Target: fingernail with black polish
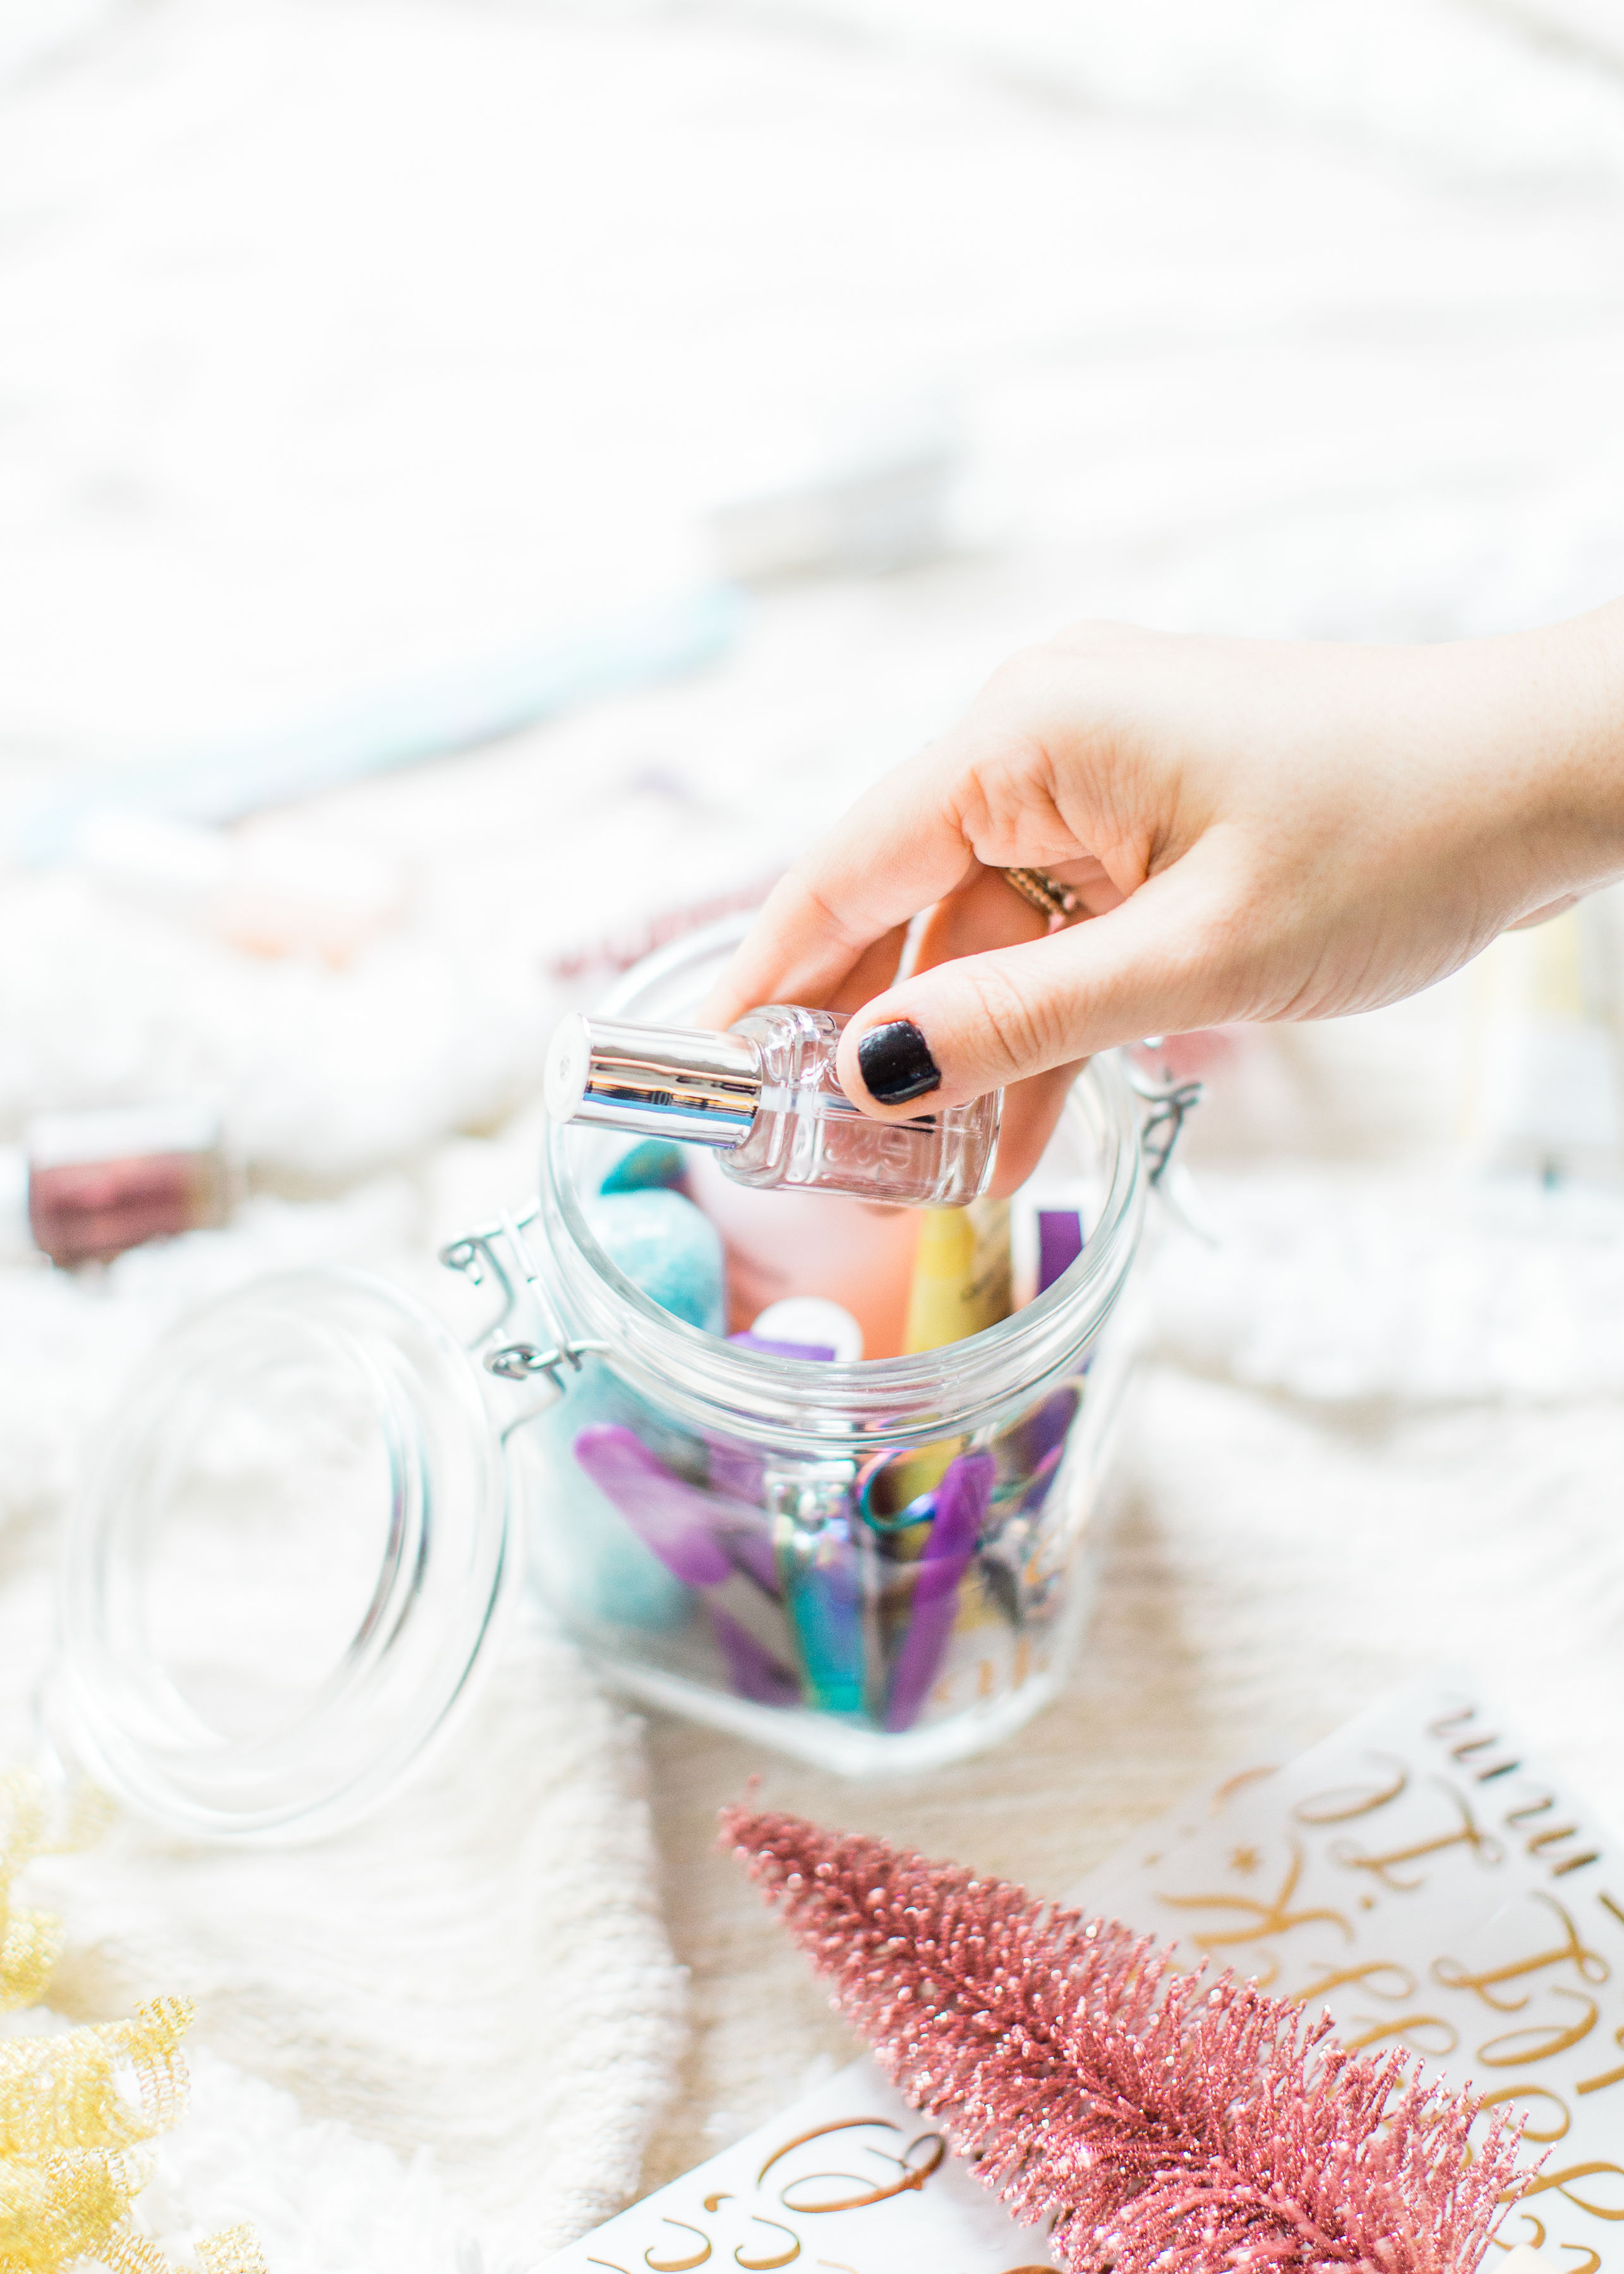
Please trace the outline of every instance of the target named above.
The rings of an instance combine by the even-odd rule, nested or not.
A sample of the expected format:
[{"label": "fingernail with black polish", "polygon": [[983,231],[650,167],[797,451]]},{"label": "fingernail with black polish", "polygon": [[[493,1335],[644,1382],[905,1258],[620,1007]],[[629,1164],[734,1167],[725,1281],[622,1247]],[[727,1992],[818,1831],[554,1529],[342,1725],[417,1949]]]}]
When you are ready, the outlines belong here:
[{"label": "fingernail with black polish", "polygon": [[940,1088],[941,1075],[921,1030],[909,1020],[896,1020],[871,1028],[858,1043],[858,1057],[863,1080],[874,1100],[887,1106],[903,1103]]}]

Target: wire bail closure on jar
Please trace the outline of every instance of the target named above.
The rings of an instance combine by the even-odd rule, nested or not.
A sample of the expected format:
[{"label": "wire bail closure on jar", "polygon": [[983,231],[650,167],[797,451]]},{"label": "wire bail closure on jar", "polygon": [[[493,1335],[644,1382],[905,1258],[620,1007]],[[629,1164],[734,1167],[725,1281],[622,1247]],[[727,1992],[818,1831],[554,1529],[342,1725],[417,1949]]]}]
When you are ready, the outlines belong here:
[{"label": "wire bail closure on jar", "polygon": [[[496,1223],[460,1238],[440,1251],[440,1263],[463,1275],[474,1287],[493,1280],[502,1297],[501,1308],[471,1344],[487,1374],[515,1385],[545,1378],[557,1399],[567,1394],[565,1370],[579,1374],[585,1355],[607,1352],[611,1346],[603,1340],[569,1338],[543,1287],[536,1261],[523,1233],[540,1216],[540,1201],[533,1199],[521,1212],[503,1211]],[[515,1334],[515,1327],[530,1327],[530,1332]]]},{"label": "wire bail closure on jar", "polygon": [[[1140,1123],[1140,1141],[1147,1164],[1147,1180],[1152,1190],[1161,1186],[1170,1167],[1187,1118],[1202,1100],[1204,1087],[1199,1078],[1172,1079],[1158,1081],[1135,1065],[1130,1056],[1126,1067],[1129,1084],[1135,1096],[1149,1109]],[[1155,1045],[1149,1041],[1143,1046],[1148,1049]]]}]

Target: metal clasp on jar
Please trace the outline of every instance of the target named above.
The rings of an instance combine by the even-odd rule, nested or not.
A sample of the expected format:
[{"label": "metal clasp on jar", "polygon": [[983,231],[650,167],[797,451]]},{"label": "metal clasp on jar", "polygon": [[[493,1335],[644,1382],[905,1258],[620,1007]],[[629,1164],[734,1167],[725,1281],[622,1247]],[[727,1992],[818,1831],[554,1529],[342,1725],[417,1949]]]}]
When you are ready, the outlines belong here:
[{"label": "metal clasp on jar", "polygon": [[[500,1308],[470,1344],[488,1374],[515,1385],[545,1382],[552,1393],[548,1404],[560,1399],[588,1354],[605,1352],[611,1345],[602,1341],[570,1338],[564,1330],[546,1291],[524,1232],[540,1216],[540,1201],[533,1201],[520,1212],[503,1211],[496,1224],[462,1236],[440,1251],[440,1264],[463,1275],[473,1286],[492,1284],[500,1294]],[[532,1406],[519,1419],[529,1419],[538,1408]]]},{"label": "metal clasp on jar", "polygon": [[1186,1167],[1173,1159],[1187,1118],[1202,1100],[1203,1084],[1199,1079],[1175,1077],[1164,1069],[1159,1077],[1143,1061],[1161,1046],[1162,1037],[1152,1037],[1121,1054],[1129,1087],[1145,1108],[1139,1132],[1150,1188],[1157,1192],[1170,1215],[1207,1245],[1219,1245],[1216,1235],[1202,1220]]},{"label": "metal clasp on jar", "polygon": [[[1141,1120],[1140,1139],[1152,1189],[1159,1186],[1167,1173],[1187,1118],[1202,1099],[1203,1085],[1199,1079],[1155,1079],[1130,1051],[1124,1054],[1128,1081],[1136,1096],[1150,1109]],[[1139,1046],[1142,1050],[1154,1050],[1161,1038],[1154,1037]]]}]

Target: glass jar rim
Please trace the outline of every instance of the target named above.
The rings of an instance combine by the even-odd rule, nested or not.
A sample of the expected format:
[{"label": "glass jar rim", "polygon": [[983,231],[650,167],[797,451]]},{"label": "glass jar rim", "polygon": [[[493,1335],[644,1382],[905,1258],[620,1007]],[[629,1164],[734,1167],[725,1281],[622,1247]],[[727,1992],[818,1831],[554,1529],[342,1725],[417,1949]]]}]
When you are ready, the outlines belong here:
[{"label": "glass jar rim", "polygon": [[[57,1597],[58,1655],[41,1696],[41,1732],[67,1773],[89,1773],[146,1816],[201,1835],[271,1840],[312,1835],[354,1819],[392,1788],[451,1716],[485,1646],[511,1579],[503,1464],[480,1375],[445,1323],[414,1296],[370,1272],[330,1267],[252,1281],[192,1312],[154,1345],[108,1420],[64,1531]],[[382,1557],[350,1641],[289,1713],[259,1735],[227,1736],[193,1710],[151,1643],[142,1595],[144,1506],[139,1482],[151,1448],[162,1453],[186,1391],[253,1384],[274,1352],[319,1361],[350,1380],[388,1470]]]},{"label": "glass jar rim", "polygon": [[[540,1201],[545,1268],[571,1341],[602,1345],[630,1384],[676,1410],[700,1429],[826,1457],[850,1447],[852,1439],[882,1433],[893,1443],[922,1442],[974,1427],[1048,1378],[1098,1329],[1116,1305],[1138,1247],[1145,1206],[1145,1167],[1132,1092],[1114,1054],[1090,1060],[1073,1086],[1064,1110],[1081,1132],[1087,1098],[1103,1141],[1106,1198],[1079,1258],[1056,1283],[1005,1320],[948,1349],[848,1364],[786,1359],[740,1348],[674,1317],[620,1271],[592,1233],[576,1169],[590,1142],[574,1126],[548,1124],[544,1146]],[[606,1015],[628,1015],[643,997],[703,957],[719,954],[742,937],[750,917],[734,915],[681,937],[633,968],[603,999]]]}]

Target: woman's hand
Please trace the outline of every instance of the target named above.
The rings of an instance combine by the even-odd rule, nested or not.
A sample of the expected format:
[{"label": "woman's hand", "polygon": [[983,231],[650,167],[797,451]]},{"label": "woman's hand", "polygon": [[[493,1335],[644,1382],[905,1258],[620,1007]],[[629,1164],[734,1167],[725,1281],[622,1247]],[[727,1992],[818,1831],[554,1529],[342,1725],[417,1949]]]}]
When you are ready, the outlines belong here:
[{"label": "woman's hand", "polygon": [[[768,1000],[860,1010],[842,1040],[839,1078],[856,1104],[889,1120],[1010,1087],[997,1186],[1019,1184],[1041,1152],[1077,1064],[1095,1050],[1137,1038],[1231,1021],[1319,1019],[1387,1004],[1440,979],[1509,925],[1537,919],[1624,869],[1624,603],[1572,624],[1500,639],[1412,648],[1253,643],[1086,626],[1011,659],[950,733],[869,790],[776,887],[707,1009],[719,1025]],[[1071,888],[1082,914],[1054,933],[999,872],[1034,867]],[[894,979],[907,925],[929,908],[913,975]]]}]

